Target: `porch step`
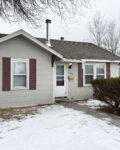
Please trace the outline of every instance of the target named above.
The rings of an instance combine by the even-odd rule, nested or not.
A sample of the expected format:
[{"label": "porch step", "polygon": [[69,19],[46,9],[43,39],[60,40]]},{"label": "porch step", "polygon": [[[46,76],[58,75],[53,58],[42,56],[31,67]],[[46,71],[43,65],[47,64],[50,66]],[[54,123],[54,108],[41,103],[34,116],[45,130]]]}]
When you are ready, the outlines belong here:
[{"label": "porch step", "polygon": [[65,102],[69,101],[68,97],[55,97],[55,101],[58,102]]}]

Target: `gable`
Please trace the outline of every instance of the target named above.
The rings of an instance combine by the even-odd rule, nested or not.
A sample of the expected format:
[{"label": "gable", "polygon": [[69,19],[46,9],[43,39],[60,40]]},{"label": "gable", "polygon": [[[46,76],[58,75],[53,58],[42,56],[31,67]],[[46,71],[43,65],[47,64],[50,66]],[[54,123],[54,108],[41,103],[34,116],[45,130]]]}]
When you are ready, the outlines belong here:
[{"label": "gable", "polygon": [[47,51],[52,54],[56,56],[61,59],[63,58],[63,56],[49,47],[44,44],[35,38],[34,37],[23,30],[18,30],[20,31],[17,31],[13,33],[6,36],[3,35],[2,39],[1,37],[0,39],[0,43],[2,43],[14,38],[15,38],[21,35],[23,37],[24,37],[29,40],[33,43],[37,45],[43,49],[43,50]]},{"label": "gable", "polygon": [[51,60],[51,53],[50,53],[46,51],[45,51],[37,45],[33,43],[27,39],[21,36],[17,36],[17,37],[11,39],[5,42],[1,43],[0,44],[0,55],[3,56],[14,58],[25,58],[23,59],[30,58],[34,58],[32,57],[43,60],[44,61],[46,59]]}]

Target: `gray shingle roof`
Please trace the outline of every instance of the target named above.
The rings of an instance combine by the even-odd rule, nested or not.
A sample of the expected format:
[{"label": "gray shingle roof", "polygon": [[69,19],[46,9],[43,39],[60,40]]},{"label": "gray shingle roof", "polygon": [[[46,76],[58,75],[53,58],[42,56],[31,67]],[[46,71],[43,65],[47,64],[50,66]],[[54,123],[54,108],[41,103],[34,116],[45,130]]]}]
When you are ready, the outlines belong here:
[{"label": "gray shingle roof", "polygon": [[[85,59],[90,59],[107,60],[120,60],[120,57],[115,55],[108,51],[104,49],[100,48],[97,46],[91,43],[81,42],[67,41],[55,40],[51,39],[51,44],[53,49],[57,52],[63,55],[65,57],[63,58],[72,59],[78,59],[76,60]],[[42,38],[36,38],[39,40],[44,43],[45,43],[46,39]],[[6,34],[0,34],[0,38],[6,36]]]},{"label": "gray shingle roof", "polygon": [[[104,49],[100,48],[97,46],[91,43],[81,42],[68,41],[54,40],[51,39],[51,44],[53,49],[58,52],[64,56],[64,58],[71,59],[78,59],[76,60],[85,59],[91,59],[108,60],[120,60],[120,57],[119,57]],[[44,43],[45,43],[45,39],[39,38],[40,41]]]},{"label": "gray shingle roof", "polygon": [[1,34],[0,32],[0,38],[1,38],[7,35],[8,34]]}]

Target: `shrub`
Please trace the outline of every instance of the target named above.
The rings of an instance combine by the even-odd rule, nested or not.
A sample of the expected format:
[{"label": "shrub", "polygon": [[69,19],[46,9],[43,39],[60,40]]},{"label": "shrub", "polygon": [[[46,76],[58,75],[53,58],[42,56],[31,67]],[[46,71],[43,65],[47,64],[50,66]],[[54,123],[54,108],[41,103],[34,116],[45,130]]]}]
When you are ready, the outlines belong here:
[{"label": "shrub", "polygon": [[111,106],[116,110],[119,112],[120,112],[120,106],[119,108],[120,104],[120,78],[112,78],[108,79],[97,79],[92,81],[92,84],[94,92],[94,97],[99,100],[103,101]]}]

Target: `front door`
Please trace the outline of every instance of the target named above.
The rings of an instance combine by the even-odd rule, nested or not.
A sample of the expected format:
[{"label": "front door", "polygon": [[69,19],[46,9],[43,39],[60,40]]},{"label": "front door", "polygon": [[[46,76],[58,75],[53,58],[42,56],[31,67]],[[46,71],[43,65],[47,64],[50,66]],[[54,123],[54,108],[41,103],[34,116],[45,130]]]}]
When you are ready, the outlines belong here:
[{"label": "front door", "polygon": [[66,87],[66,69],[64,64],[56,64],[56,80],[55,85],[56,83],[55,88],[55,97],[62,97],[67,96]]}]

